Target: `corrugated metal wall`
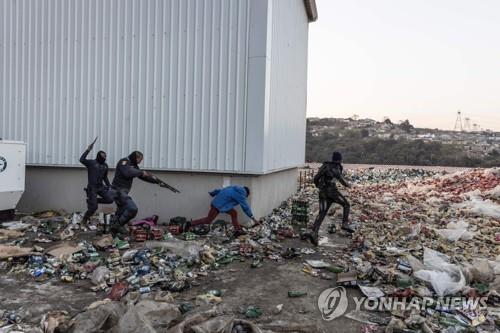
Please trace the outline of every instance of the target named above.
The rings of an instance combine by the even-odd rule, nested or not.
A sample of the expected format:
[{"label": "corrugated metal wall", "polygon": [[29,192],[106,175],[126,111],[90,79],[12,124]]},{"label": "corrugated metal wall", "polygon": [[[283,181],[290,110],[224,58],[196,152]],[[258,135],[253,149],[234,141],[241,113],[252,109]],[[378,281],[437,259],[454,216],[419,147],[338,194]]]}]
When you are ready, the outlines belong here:
[{"label": "corrugated metal wall", "polygon": [[27,141],[27,162],[31,164],[56,165],[77,165],[79,154],[95,136],[100,136],[96,148],[108,151],[109,160],[112,164],[135,148],[145,152],[145,167],[161,169],[244,171],[245,159],[247,72],[250,0],[1,0],[0,6],[0,138]]},{"label": "corrugated metal wall", "polygon": [[264,167],[267,171],[285,168],[291,165],[295,166],[304,164],[305,154],[307,80],[308,21],[303,0],[270,0],[271,23],[269,35],[271,39],[270,50],[270,83],[268,121],[268,130],[266,134],[264,149]]}]

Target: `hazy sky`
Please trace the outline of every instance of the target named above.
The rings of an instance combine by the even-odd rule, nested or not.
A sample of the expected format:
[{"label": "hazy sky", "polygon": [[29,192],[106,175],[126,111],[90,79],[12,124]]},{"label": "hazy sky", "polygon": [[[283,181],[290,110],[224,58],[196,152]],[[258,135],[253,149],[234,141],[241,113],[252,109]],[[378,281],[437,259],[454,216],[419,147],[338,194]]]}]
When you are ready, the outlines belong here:
[{"label": "hazy sky", "polygon": [[308,78],[308,116],[331,117],[347,117],[355,114],[380,121],[386,115],[393,121],[409,119],[411,123],[423,127],[451,129],[454,125],[457,109],[483,127],[500,131],[500,0],[317,0],[319,20],[310,24]]}]

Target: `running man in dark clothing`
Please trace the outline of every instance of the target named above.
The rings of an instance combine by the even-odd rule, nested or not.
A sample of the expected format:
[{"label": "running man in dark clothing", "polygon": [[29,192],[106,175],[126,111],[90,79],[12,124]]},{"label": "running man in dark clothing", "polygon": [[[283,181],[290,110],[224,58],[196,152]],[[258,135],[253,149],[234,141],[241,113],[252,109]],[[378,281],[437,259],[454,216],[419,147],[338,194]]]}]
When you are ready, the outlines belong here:
[{"label": "running man in dark clothing", "polygon": [[154,176],[145,171],[141,170],[139,166],[143,159],[143,154],[138,151],[134,151],[127,157],[123,158],[117,163],[115,175],[112,184],[112,188],[117,192],[115,199],[117,206],[117,210],[111,226],[111,232],[115,234],[119,233],[124,234],[128,233],[124,226],[133,218],[137,215],[138,207],[129,195],[130,190],[131,190],[134,178],[138,178],[146,182],[155,184],[159,184],[160,181]]},{"label": "running man in dark clothing", "polygon": [[86,223],[98,208],[98,204],[109,204],[113,203],[114,193],[110,189],[110,183],[107,176],[108,170],[108,166],[105,161],[107,157],[105,151],[99,151],[97,154],[96,159],[87,159],[88,155],[93,148],[94,143],[92,143],[83,153],[79,161],[87,168],[88,174],[88,183],[85,189],[87,196],[87,210],[83,218],[82,223]]},{"label": "running man in dark clothing", "polygon": [[314,178],[314,184],[319,190],[319,212],[313,226],[311,237],[311,241],[314,245],[318,246],[318,233],[321,225],[332,203],[337,203],[343,207],[343,216],[342,229],[351,232],[353,231],[349,224],[349,218],[350,204],[346,198],[339,191],[336,184],[337,181],[347,188],[351,187],[343,177],[342,156],[340,152],[334,152],[332,156],[332,161],[323,163],[323,164]]}]

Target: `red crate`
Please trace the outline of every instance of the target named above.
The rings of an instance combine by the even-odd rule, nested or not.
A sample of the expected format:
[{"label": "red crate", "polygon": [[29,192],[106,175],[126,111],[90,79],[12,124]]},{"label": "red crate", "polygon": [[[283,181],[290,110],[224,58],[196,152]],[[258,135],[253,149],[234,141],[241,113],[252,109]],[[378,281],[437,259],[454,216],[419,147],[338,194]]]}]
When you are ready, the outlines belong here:
[{"label": "red crate", "polygon": [[131,227],[130,230],[131,236],[135,241],[139,242],[146,241],[148,238],[148,234],[146,230],[144,228],[140,227]]},{"label": "red crate", "polygon": [[152,227],[150,230],[150,239],[156,240],[160,240],[163,239],[163,234],[164,234],[162,230],[161,229]]}]

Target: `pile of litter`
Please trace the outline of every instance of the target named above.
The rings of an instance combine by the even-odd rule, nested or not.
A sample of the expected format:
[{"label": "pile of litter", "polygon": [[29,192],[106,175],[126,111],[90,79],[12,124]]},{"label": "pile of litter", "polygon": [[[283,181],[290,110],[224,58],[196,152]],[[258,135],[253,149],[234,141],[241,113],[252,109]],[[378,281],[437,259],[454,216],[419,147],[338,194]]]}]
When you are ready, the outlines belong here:
[{"label": "pile of litter", "polygon": [[[215,222],[211,229],[195,228],[192,232],[182,233],[184,218],[175,217],[165,226],[157,226],[157,217],[146,218],[152,225],[139,227],[140,221],[132,222],[130,239],[121,239],[100,233],[108,227],[109,216],[102,214],[93,218],[89,225],[81,225],[81,214],[50,211],[32,215],[22,216],[19,220],[0,224],[0,269],[2,273],[22,279],[28,278],[38,283],[49,282],[75,284],[86,281],[85,287],[96,293],[97,298],[103,298],[86,311],[71,318],[70,313],[57,311],[47,313],[42,320],[42,326],[52,326],[62,332],[90,332],[101,323],[110,329],[110,318],[123,318],[115,322],[120,332],[129,332],[125,329],[133,322],[137,325],[150,325],[141,316],[145,315],[144,306],[151,312],[156,308],[174,312],[171,320],[162,324],[162,328],[166,328],[168,323],[178,323],[181,314],[188,323],[169,328],[169,332],[191,332],[185,327],[199,326],[197,332],[261,332],[257,326],[244,320],[222,314],[208,316],[202,315],[206,323],[197,318],[192,324],[187,314],[192,311],[197,313],[205,307],[218,305],[222,300],[222,291],[214,290],[198,295],[193,303],[178,301],[175,296],[199,284],[198,279],[225,267],[233,262],[247,262],[250,269],[259,268],[265,260],[280,261],[286,258],[294,258],[303,253],[314,253],[307,243],[305,249],[283,247],[282,242],[287,239],[298,238],[298,232],[292,223],[291,198],[264,218],[262,224],[248,229],[248,235],[237,238],[232,237],[227,222],[220,220]],[[28,312],[18,311],[2,311],[0,318],[0,332],[36,331]],[[258,318],[262,313],[258,307],[250,306],[240,313],[242,318]],[[135,304],[133,309],[124,310],[125,304]],[[162,229],[151,237],[150,230]],[[150,302],[165,302],[164,307]],[[142,318],[137,322],[137,316]],[[91,318],[84,317],[90,314]]]},{"label": "pile of litter", "polygon": [[346,170],[346,177],[351,180],[352,183],[359,185],[370,185],[382,183],[387,184],[392,184],[401,183],[409,181],[414,181],[417,179],[422,179],[435,176],[437,173],[433,171],[420,169],[386,169],[384,170],[372,168],[366,169],[356,169]]},{"label": "pile of litter", "polygon": [[[308,223],[312,223],[317,213],[317,192],[311,180],[292,197],[262,219],[262,223],[247,229],[248,235],[233,238],[226,222],[218,221],[210,228],[197,228],[191,232],[182,233],[184,218],[177,217],[162,225],[155,216],[145,220],[147,225],[136,223],[132,227],[130,240],[119,239],[103,233],[109,226],[110,215],[102,214],[94,217],[88,225],[81,225],[81,214],[49,211],[20,217],[15,221],[3,223],[0,228],[0,273],[21,279],[30,279],[39,283],[50,281],[78,286],[95,293],[97,301],[89,305],[84,312],[49,311],[37,324],[23,311],[0,310],[0,332],[30,331],[35,332],[91,332],[95,331],[142,332],[317,332],[315,328],[293,327],[293,323],[259,322],[263,310],[254,305],[245,306],[237,315],[224,307],[224,293],[216,288],[198,295],[189,302],[181,299],[180,295],[199,284],[200,279],[230,268],[232,263],[245,263],[250,270],[258,270],[266,262],[284,263],[288,260],[305,260],[301,273],[308,278],[328,280],[334,286],[357,288],[369,298],[397,297],[407,303],[421,304],[425,297],[455,296],[487,299],[485,307],[470,312],[468,308],[437,305],[422,311],[385,310],[372,312],[352,310],[346,317],[365,323],[364,332],[500,332],[500,169],[468,170],[453,174],[444,174],[421,170],[348,170],[346,178],[354,185],[346,194],[351,202],[351,218],[357,230],[352,236],[325,222],[322,229],[320,247],[314,248],[306,241],[297,246],[299,237]],[[288,298],[299,298],[321,290],[289,290]],[[350,240],[347,245],[331,243],[328,233],[335,233]],[[330,216],[335,222],[340,221],[341,209],[332,208]],[[275,308],[278,315],[284,307],[282,303]]]},{"label": "pile of litter", "polygon": [[[352,274],[347,277],[345,272],[338,274],[337,283],[352,286],[357,285],[367,297],[378,299],[391,297],[421,304],[426,296],[435,299],[448,296],[462,297],[471,300],[482,298],[487,306],[470,311],[464,303],[454,307],[444,303],[422,311],[392,311],[391,325],[386,319],[387,332],[392,332],[395,327],[412,332],[499,332],[500,319],[500,169],[480,169],[463,171],[446,175],[414,170],[397,172],[393,171],[354,170],[347,173],[354,186],[347,194],[352,202],[352,219],[358,225],[349,252],[338,251],[331,256],[336,264]],[[377,326],[377,315],[374,321],[363,319],[362,313],[356,312],[349,317]],[[338,210],[336,220],[341,218]]]}]

